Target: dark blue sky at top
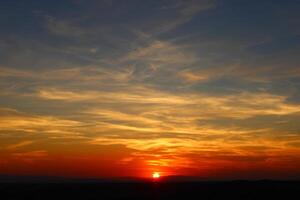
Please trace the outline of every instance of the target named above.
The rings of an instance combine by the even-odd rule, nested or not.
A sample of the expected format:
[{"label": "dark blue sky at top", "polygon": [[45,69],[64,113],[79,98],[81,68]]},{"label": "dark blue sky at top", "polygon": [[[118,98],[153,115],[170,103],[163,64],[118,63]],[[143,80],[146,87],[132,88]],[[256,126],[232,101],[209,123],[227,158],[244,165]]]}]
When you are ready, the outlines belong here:
[{"label": "dark blue sky at top", "polygon": [[[189,63],[172,63],[176,68],[176,73],[181,70],[211,70],[223,74],[207,82],[193,85],[185,90],[202,90],[219,93],[231,91],[266,89],[275,93],[298,92],[298,77],[293,75],[299,66],[300,21],[299,17],[300,1],[296,0],[282,1],[278,0],[248,1],[229,0],[209,1],[181,1],[177,0],[147,1],[130,0],[126,1],[111,0],[99,1],[68,0],[62,1],[45,0],[41,1],[27,0],[29,1],[14,0],[10,1],[2,1],[0,5],[0,22],[1,26],[0,37],[0,66],[19,69],[43,69],[93,65],[100,65],[108,68],[119,69],[127,65],[133,65],[137,74],[146,74],[149,66],[149,61],[133,59],[115,63],[111,62],[123,57],[130,52],[147,47],[155,40],[169,42],[192,54],[196,61]],[[132,80],[151,84],[162,89],[173,90],[180,88],[181,81],[165,75],[173,72],[163,69],[158,73],[144,79]],[[191,14],[182,14],[185,6],[196,7],[199,2],[207,2],[212,5]],[[223,70],[231,66],[238,66],[236,70],[224,74]],[[256,81],[256,79],[268,79],[268,81]],[[296,94],[291,94],[292,100]]]}]

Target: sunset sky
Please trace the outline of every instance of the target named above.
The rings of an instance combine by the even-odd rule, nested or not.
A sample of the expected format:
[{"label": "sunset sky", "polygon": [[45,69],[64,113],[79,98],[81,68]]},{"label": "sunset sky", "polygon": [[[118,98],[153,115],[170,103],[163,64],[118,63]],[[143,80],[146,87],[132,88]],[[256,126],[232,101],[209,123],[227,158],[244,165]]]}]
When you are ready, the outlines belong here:
[{"label": "sunset sky", "polygon": [[190,176],[212,179],[257,179],[268,178],[291,179],[300,178],[300,1],[296,0],[42,0],[4,0],[0,5],[0,175],[22,175],[105,178],[116,177],[151,177],[153,172],[159,172],[161,176]]}]

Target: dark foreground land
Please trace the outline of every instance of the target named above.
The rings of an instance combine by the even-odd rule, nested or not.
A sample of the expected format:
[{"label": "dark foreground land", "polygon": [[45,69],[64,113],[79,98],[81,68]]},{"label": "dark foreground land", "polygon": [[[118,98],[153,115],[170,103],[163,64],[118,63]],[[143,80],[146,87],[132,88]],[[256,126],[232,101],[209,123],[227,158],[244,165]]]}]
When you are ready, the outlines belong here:
[{"label": "dark foreground land", "polygon": [[268,200],[277,199],[281,199],[285,200],[290,199],[300,199],[300,181],[228,181],[226,182],[126,182],[113,182],[109,183],[99,182],[44,182],[39,183],[37,182],[28,182],[18,183],[14,182],[0,183],[0,199],[4,200],[8,199],[11,200],[19,199],[42,200],[71,200],[82,199],[86,200],[93,199],[102,199],[106,200],[113,199],[128,199],[132,200],[137,199],[141,200],[148,199],[201,199],[205,200],[214,199],[240,199],[244,200],[251,199],[263,199]]}]

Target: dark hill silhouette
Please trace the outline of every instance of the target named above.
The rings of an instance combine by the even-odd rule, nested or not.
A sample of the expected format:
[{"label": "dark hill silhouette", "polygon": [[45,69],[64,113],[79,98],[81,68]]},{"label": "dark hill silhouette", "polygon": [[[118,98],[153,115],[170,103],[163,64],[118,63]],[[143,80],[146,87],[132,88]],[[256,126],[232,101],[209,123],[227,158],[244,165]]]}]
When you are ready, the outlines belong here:
[{"label": "dark hill silhouette", "polygon": [[245,181],[241,180],[237,181],[205,181],[192,177],[166,177],[158,181],[154,181],[143,179],[126,178],[116,179],[68,179],[56,177],[24,177],[0,176],[0,194],[2,200],[28,199],[33,200],[39,199],[44,200],[61,200],[69,199],[71,200],[82,199],[86,200],[93,199],[103,199],[107,200],[112,199],[137,199],[141,200],[148,199],[222,199],[231,199],[229,200],[241,199],[245,200],[250,199],[300,199],[300,181],[277,181],[273,180]]}]

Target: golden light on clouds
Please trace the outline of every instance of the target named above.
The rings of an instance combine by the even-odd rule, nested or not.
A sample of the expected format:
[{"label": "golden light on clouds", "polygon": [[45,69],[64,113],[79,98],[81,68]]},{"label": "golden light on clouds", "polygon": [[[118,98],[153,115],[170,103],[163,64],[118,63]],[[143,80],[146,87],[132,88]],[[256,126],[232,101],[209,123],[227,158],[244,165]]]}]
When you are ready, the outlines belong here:
[{"label": "golden light on clouds", "polygon": [[[51,146],[65,150],[64,144],[75,143],[77,147],[91,145],[95,148],[109,146],[116,150],[120,145],[129,150],[128,154],[118,162],[124,165],[130,165],[136,162],[142,162],[145,169],[140,169],[141,176],[151,169],[165,170],[170,174],[177,173],[171,168],[180,170],[186,168],[199,172],[209,170],[214,163],[220,163],[214,167],[232,164],[236,162],[248,164],[246,160],[252,158],[258,163],[270,162],[270,157],[274,157],[276,163],[280,161],[275,156],[292,149],[288,144],[298,138],[297,136],[280,140],[270,134],[276,132],[273,126],[260,128],[248,126],[244,127],[237,125],[224,126],[210,123],[202,124],[201,121],[208,122],[218,119],[226,118],[243,122],[261,116],[283,116],[297,114],[300,110],[300,106],[286,103],[286,97],[262,92],[256,93],[241,93],[236,95],[216,96],[211,96],[207,94],[196,94],[192,93],[183,95],[158,91],[152,88],[142,87],[129,87],[125,90],[110,92],[86,91],[72,91],[52,89],[48,90],[43,89],[38,94],[34,93],[25,97],[56,104],[70,105],[75,104],[90,106],[73,111],[69,115],[61,116],[34,115],[7,108],[1,108],[0,126],[3,131],[28,133],[22,141],[14,139],[14,143],[1,142],[7,147],[3,151],[11,151],[11,156],[15,159],[21,156],[32,162],[49,157],[51,160],[51,149],[35,150],[33,147],[41,142],[50,144],[55,141],[62,141]],[[98,153],[106,156],[110,153],[104,149]],[[24,152],[16,151],[23,148],[28,149]],[[43,138],[41,141],[37,135]]]},{"label": "golden light on clouds", "polygon": [[[140,2],[119,7],[117,2],[112,1],[110,6],[97,2],[86,3],[82,10],[61,12],[55,13],[41,10],[40,14],[22,13],[31,23],[17,19],[8,27],[3,27],[0,44],[0,67],[0,174],[17,174],[98,177],[136,176],[149,178],[154,171],[165,176],[182,175],[215,178],[238,178],[291,177],[300,175],[300,138],[299,63],[296,36],[298,26],[284,15],[271,21],[265,16],[267,27],[252,27],[252,18],[244,16],[245,24],[235,20],[240,17],[228,11],[217,1],[171,1],[145,6]],[[132,8],[138,15],[126,16]],[[32,26],[37,29],[31,30],[23,28]],[[111,21],[110,13],[116,13]],[[98,14],[103,13],[103,20]],[[271,30],[278,30],[273,35]]]}]

